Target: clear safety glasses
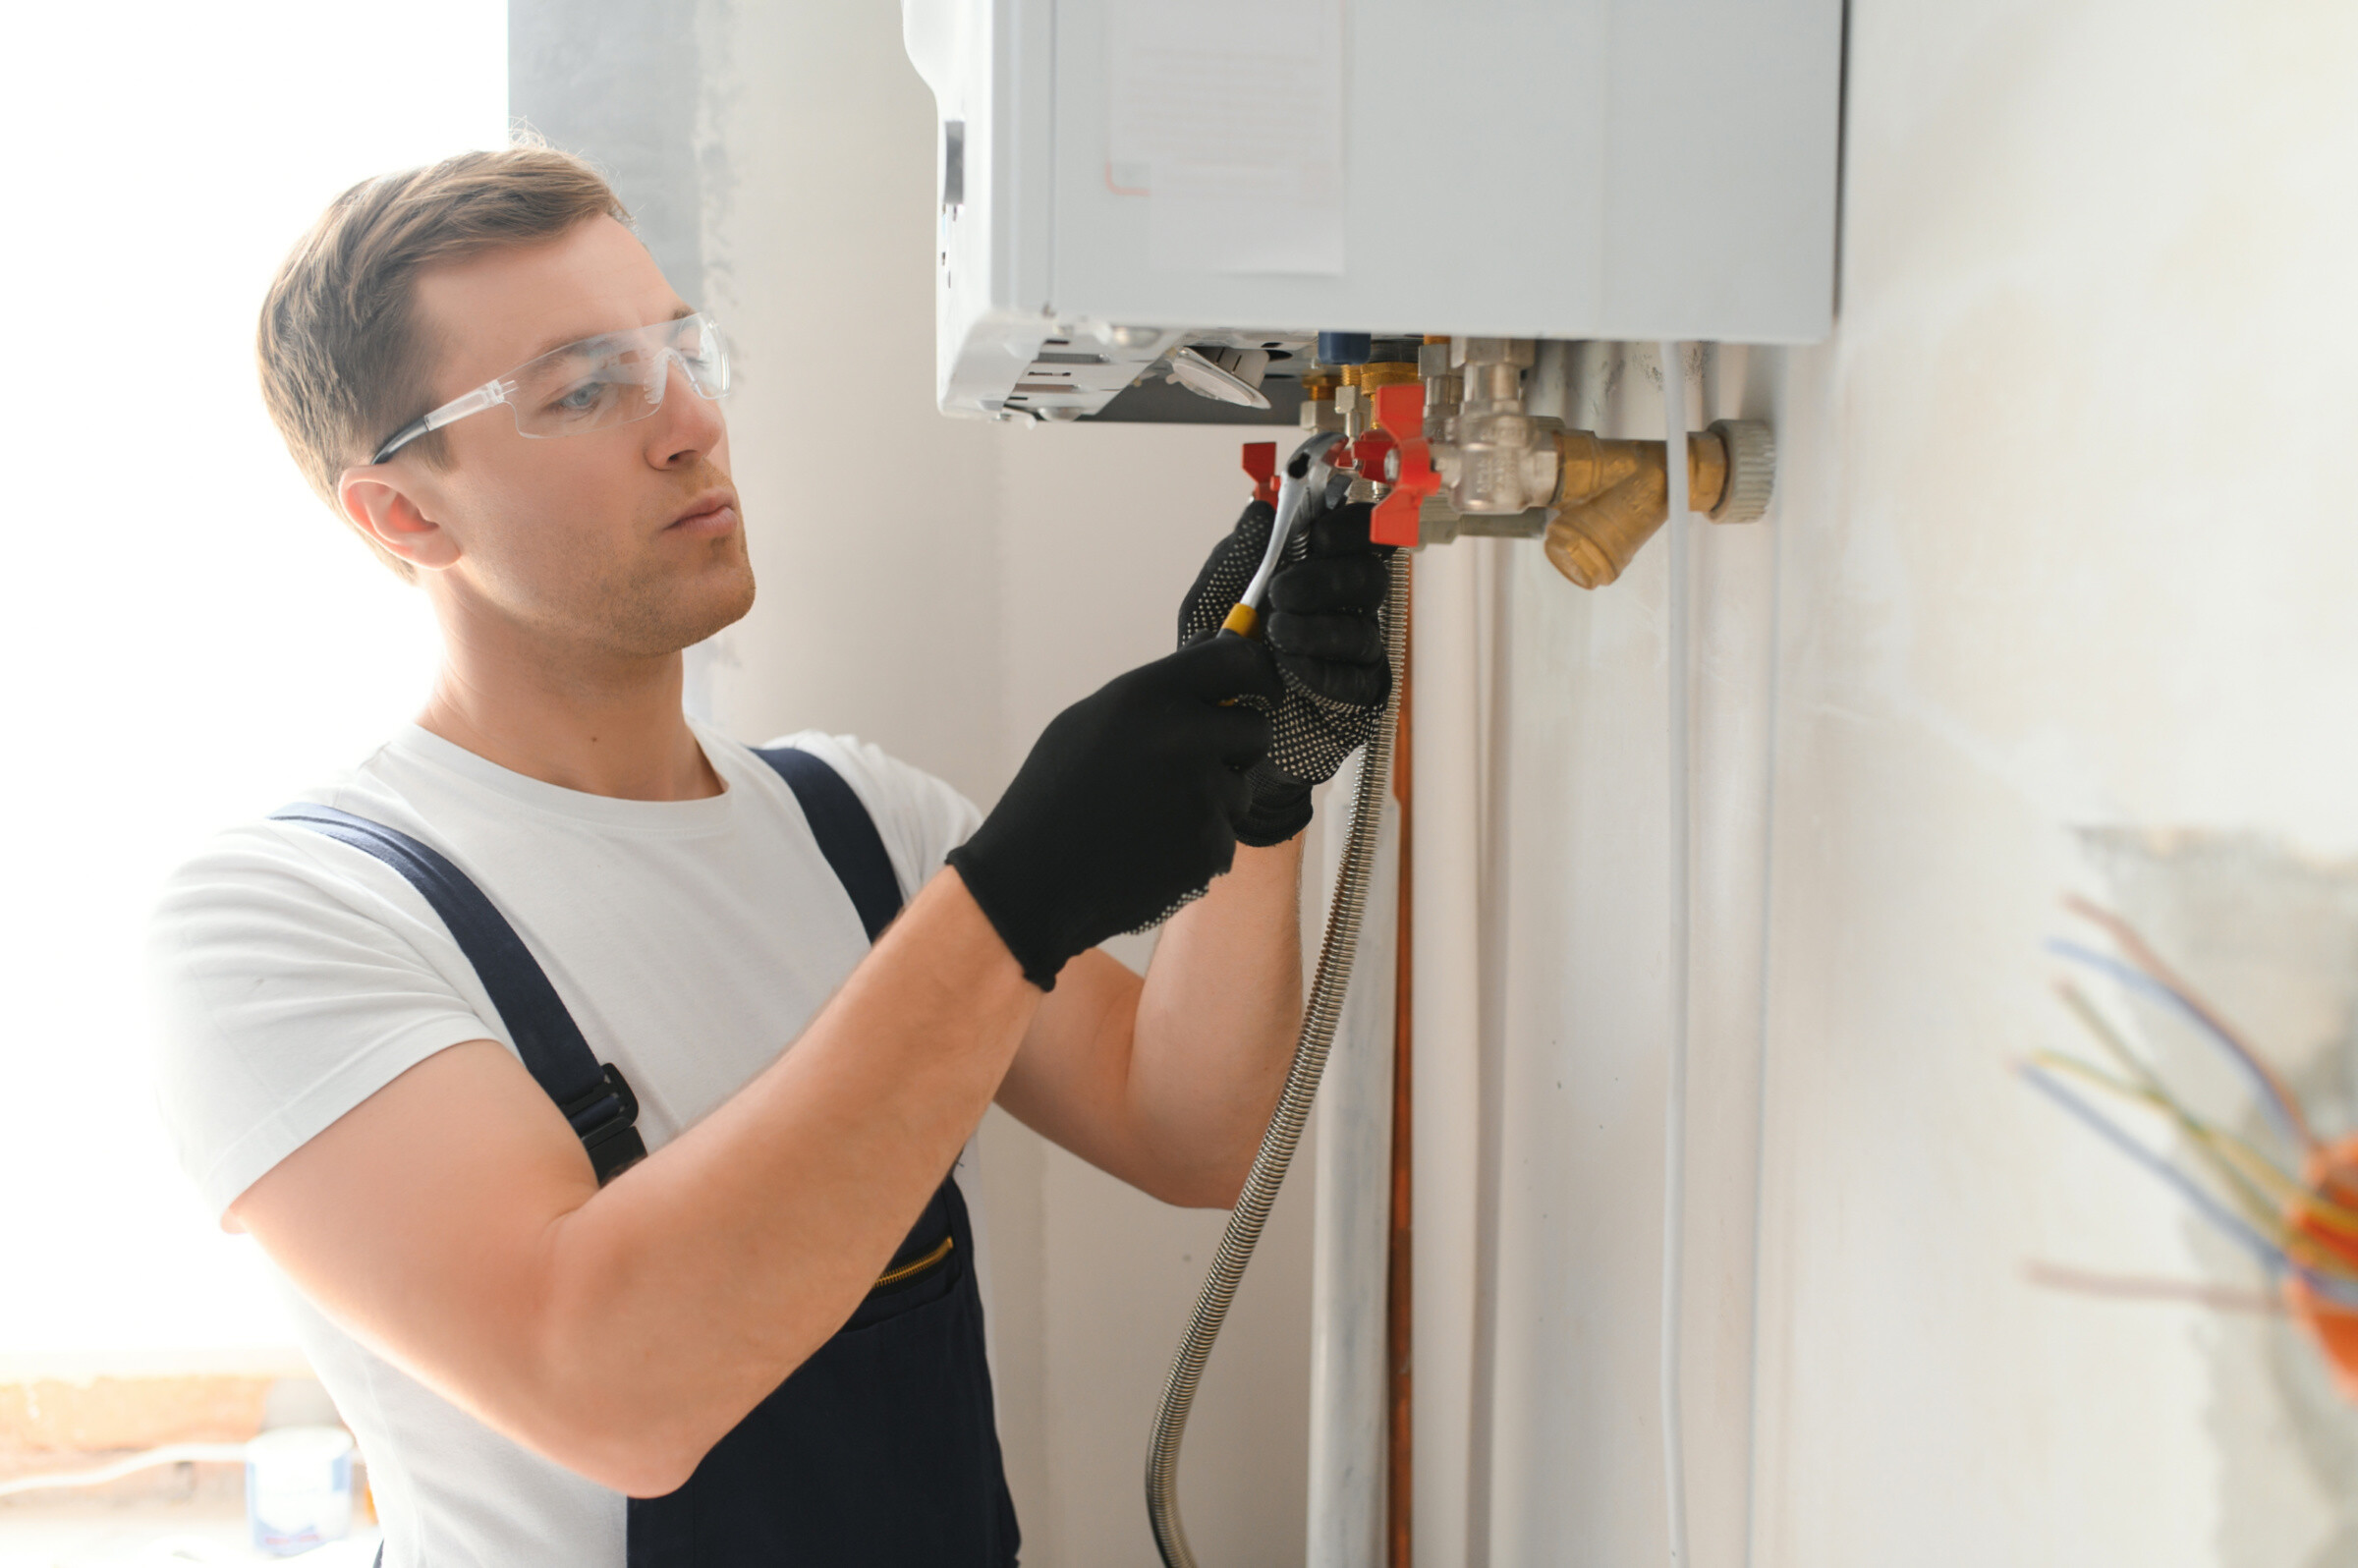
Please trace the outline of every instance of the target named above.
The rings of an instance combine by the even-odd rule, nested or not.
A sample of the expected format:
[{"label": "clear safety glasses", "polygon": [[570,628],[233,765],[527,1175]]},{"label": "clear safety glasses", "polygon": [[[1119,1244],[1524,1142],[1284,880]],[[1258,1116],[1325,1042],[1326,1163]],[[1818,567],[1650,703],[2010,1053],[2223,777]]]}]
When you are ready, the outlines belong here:
[{"label": "clear safety glasses", "polygon": [[447,403],[403,427],[378,448],[371,461],[381,463],[412,440],[501,403],[510,409],[520,434],[535,438],[565,437],[648,418],[661,407],[669,381],[669,367],[676,362],[699,396],[715,400],[729,389],[730,369],[717,323],[702,312],[635,329],[590,337],[553,350]]}]

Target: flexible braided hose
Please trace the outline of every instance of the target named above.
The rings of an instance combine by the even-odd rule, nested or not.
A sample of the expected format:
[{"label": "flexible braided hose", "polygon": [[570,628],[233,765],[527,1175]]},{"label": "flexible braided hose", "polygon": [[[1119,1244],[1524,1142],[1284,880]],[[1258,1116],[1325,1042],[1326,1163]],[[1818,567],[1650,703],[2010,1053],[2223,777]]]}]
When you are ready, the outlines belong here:
[{"label": "flexible braided hose", "polygon": [[1152,1532],[1165,1568],[1197,1568],[1178,1508],[1178,1465],[1185,1429],[1202,1373],[1294,1154],[1339,1022],[1357,945],[1362,909],[1374,863],[1403,678],[1408,553],[1396,550],[1390,558],[1385,640],[1392,678],[1390,699],[1367,749],[1317,969],[1283,1092],[1223,1235],[1166,1382],[1152,1432],[1146,1473],[1147,1503]]}]

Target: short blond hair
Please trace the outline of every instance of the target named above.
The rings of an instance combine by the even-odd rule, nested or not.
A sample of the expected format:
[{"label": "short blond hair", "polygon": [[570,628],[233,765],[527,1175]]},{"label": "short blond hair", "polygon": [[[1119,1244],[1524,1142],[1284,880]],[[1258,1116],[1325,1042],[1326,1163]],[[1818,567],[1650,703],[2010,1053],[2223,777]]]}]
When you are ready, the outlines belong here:
[{"label": "short blond hair", "polygon": [[[630,217],[606,180],[585,160],[542,144],[527,142],[497,150],[472,152],[358,184],[338,197],[283,262],[267,293],[257,332],[257,356],[264,402],[305,477],[341,518],[336,482],[345,469],[369,462],[379,444],[424,410],[433,356],[413,315],[415,277],[427,266],[495,250],[550,241],[586,219],[603,214],[627,223]],[[436,430],[408,447],[431,468],[447,466],[448,446]],[[371,548],[404,579],[415,580],[415,569],[368,538]]]}]

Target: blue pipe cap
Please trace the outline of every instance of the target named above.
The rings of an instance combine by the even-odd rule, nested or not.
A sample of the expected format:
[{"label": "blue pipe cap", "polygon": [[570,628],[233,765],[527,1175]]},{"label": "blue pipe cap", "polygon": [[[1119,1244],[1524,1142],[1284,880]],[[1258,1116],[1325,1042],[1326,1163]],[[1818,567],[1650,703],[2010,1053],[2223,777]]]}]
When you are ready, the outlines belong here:
[{"label": "blue pipe cap", "polygon": [[1368,333],[1320,332],[1318,336],[1318,358],[1320,363],[1331,364],[1359,364],[1369,363],[1372,355],[1372,335]]}]

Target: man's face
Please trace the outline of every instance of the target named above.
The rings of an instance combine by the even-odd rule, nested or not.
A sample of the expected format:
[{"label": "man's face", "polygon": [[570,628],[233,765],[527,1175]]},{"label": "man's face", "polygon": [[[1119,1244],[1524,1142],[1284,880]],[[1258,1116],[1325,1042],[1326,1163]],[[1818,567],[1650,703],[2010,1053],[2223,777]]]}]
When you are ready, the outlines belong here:
[{"label": "man's face", "polygon": [[[502,405],[445,427],[451,467],[407,464],[407,486],[457,556],[425,576],[448,615],[484,616],[589,655],[651,656],[672,653],[742,618],[753,603],[754,586],[719,405],[699,397],[675,364],[661,408],[644,420],[561,438],[527,438]],[[436,406],[565,343],[674,318],[687,310],[644,247],[617,221],[599,215],[539,246],[503,250],[427,270],[417,282],[415,320],[438,361],[425,405]]]}]

